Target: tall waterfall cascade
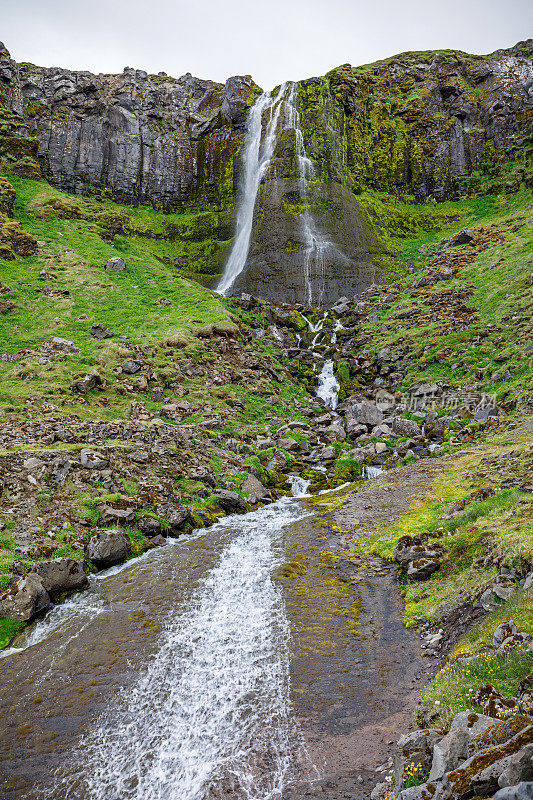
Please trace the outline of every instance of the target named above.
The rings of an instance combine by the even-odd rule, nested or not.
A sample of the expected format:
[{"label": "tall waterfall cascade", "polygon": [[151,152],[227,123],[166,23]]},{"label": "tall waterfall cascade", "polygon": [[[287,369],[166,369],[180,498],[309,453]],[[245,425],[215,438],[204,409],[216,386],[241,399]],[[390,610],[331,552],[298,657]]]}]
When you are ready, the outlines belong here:
[{"label": "tall waterfall cascade", "polygon": [[[238,203],[235,239],[217,290],[220,294],[225,295],[229,293],[236,279],[245,267],[250,245],[255,205],[262,179],[270,163],[276,143],[278,122],[285,100],[288,88],[288,84],[283,84],[277,96],[272,97],[270,92],[263,93],[251,109],[248,120],[244,157],[244,171],[243,182]],[[266,111],[270,111],[270,116],[265,128],[263,128],[263,118]]]},{"label": "tall waterfall cascade", "polygon": [[297,103],[298,99],[298,87],[296,82],[283,83],[276,97],[267,92],[260,96],[250,111],[245,145],[243,182],[238,203],[235,240],[217,289],[223,296],[230,293],[237,279],[246,268],[253,230],[254,213],[262,182],[271,163],[280,136],[287,130],[294,131],[298,189],[303,210],[298,214],[300,233],[303,244],[303,283],[305,287],[306,302],[310,306],[322,306],[326,280],[326,256],[336,261],[347,262],[346,256],[319,230],[310,208],[309,183],[316,177],[315,168],[306,150]]}]

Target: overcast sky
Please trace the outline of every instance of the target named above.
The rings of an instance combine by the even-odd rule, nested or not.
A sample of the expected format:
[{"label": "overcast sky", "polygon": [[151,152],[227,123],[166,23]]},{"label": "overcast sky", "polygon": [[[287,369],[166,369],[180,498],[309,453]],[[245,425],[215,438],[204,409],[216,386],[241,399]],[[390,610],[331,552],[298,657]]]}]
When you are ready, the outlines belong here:
[{"label": "overcast sky", "polygon": [[362,64],[408,50],[452,48],[483,54],[533,36],[533,0],[260,0],[81,0],[0,0],[0,37],[16,60],[100,72],[121,72],[125,65],[179,77],[186,72],[221,82],[234,74],[251,74],[260,86],[268,90],[283,81],[320,75],[341,63]]}]

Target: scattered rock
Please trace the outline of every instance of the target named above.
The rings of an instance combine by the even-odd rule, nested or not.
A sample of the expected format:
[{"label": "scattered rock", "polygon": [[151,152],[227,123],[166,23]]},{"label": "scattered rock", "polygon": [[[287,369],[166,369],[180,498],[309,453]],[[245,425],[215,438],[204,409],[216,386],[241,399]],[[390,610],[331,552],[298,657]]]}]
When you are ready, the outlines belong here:
[{"label": "scattered rock", "polygon": [[85,564],[83,560],[77,561],[71,558],[62,557],[50,561],[38,563],[33,570],[40,578],[43,585],[47,592],[52,596],[60,593],[82,588],[88,581],[84,568]]},{"label": "scattered rock", "polygon": [[126,536],[121,530],[102,530],[91,537],[86,547],[86,556],[100,568],[110,566],[119,563],[125,559],[128,553],[128,541]]},{"label": "scattered rock", "polygon": [[235,513],[244,510],[246,506],[245,502],[237,493],[227,490],[217,490],[215,497],[222,509],[228,513]]},{"label": "scattered rock", "polygon": [[104,339],[113,337],[113,333],[105,324],[101,323],[94,323],[91,328],[91,336],[97,339],[103,340]]},{"label": "scattered rock", "polygon": [[8,590],[0,595],[0,615],[16,621],[29,621],[37,614],[50,606],[50,597],[44,586],[40,577],[34,573],[30,573],[25,577],[19,578]]},{"label": "scattered rock", "polygon": [[106,468],[109,462],[103,455],[95,451],[93,451],[87,448],[83,448],[80,453],[80,459],[82,468],[100,470]]},{"label": "scattered rock", "polygon": [[126,265],[125,261],[120,257],[116,256],[111,258],[106,262],[105,266],[105,270],[108,271],[120,272],[126,270]]}]

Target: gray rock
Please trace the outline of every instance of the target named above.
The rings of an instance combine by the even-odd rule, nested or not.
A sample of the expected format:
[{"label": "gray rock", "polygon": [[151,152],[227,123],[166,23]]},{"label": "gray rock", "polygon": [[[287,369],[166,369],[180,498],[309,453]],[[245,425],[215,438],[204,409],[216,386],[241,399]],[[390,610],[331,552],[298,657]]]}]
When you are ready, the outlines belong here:
[{"label": "gray rock", "polygon": [[108,460],[102,454],[84,447],[80,453],[80,461],[83,468],[101,470],[108,466]]},{"label": "gray rock", "polygon": [[249,503],[254,504],[270,499],[270,495],[268,490],[254,475],[248,475],[242,484],[241,489],[246,496]]},{"label": "gray rock", "polygon": [[408,578],[415,580],[425,580],[430,577],[433,573],[439,569],[441,563],[437,560],[432,558],[422,557],[410,562],[406,573]]},{"label": "gray rock", "polygon": [[105,266],[105,270],[108,271],[120,272],[126,270],[126,264],[124,260],[120,257],[112,257],[106,262]]},{"label": "gray rock", "polygon": [[481,409],[477,410],[474,415],[474,421],[481,421],[489,419],[491,417],[495,417],[499,416],[499,410],[495,407],[486,406]]},{"label": "gray rock", "polygon": [[446,773],[456,768],[463,761],[468,757],[468,746],[470,739],[470,732],[465,728],[461,728],[457,727],[452,730],[438,742],[434,746],[432,764],[428,780],[433,781],[441,779]]},{"label": "gray rock", "polygon": [[517,753],[507,758],[505,768],[501,772],[498,781],[498,785],[502,788],[515,785],[520,783],[533,781],[533,744],[528,744]]},{"label": "gray rock", "polygon": [[34,568],[33,572],[39,576],[44,587],[51,596],[63,592],[70,591],[81,588],[88,582],[87,576],[85,572],[85,562],[82,560],[77,561],[71,558],[66,557],[62,557],[50,561],[38,563]]},{"label": "gray rock", "polygon": [[452,245],[456,246],[470,243],[474,239],[475,235],[475,231],[467,229],[461,231],[452,238]]},{"label": "gray rock", "polygon": [[466,710],[468,711],[459,712],[454,718],[451,725],[451,731],[459,728],[467,730],[471,739],[488,729],[494,726],[495,722],[494,718],[473,712]]},{"label": "gray rock", "polygon": [[100,530],[90,539],[86,546],[86,556],[96,565],[101,568],[113,565],[119,563],[125,559],[128,553],[128,541],[126,536],[121,530]]},{"label": "gray rock", "polygon": [[146,515],[139,518],[137,522],[137,526],[144,535],[148,537],[154,537],[161,534],[161,522],[158,520],[148,515]]},{"label": "gray rock", "polygon": [[484,769],[475,776],[470,782],[470,787],[476,796],[485,797],[492,796],[500,787],[499,780],[509,763],[510,756],[497,761]]},{"label": "gray rock", "polygon": [[75,382],[72,387],[73,391],[84,395],[93,389],[103,385],[103,380],[97,369],[93,369],[93,370],[82,378],[82,379]]},{"label": "gray rock", "polygon": [[395,787],[401,787],[403,783],[404,772],[407,764],[413,762],[422,764],[422,768],[429,771],[433,757],[434,746],[442,737],[442,733],[433,729],[421,729],[402,736],[398,741],[394,759],[393,774]]},{"label": "gray rock", "polygon": [[142,364],[138,362],[131,360],[126,360],[122,365],[122,371],[126,374],[135,374],[141,370]]},{"label": "gray rock", "polygon": [[34,457],[30,457],[23,462],[24,469],[29,473],[32,474],[38,473],[45,465],[44,461],[38,458]]},{"label": "gray rock", "polygon": [[25,577],[19,578],[8,590],[0,595],[0,615],[16,621],[29,621],[37,614],[50,606],[50,597],[44,586],[40,577],[34,573],[30,573]]},{"label": "gray rock", "polygon": [[494,796],[494,800],[533,800],[533,782],[529,781],[527,782],[523,782],[517,785],[500,789]]},{"label": "gray rock", "polygon": [[94,323],[91,328],[91,336],[97,339],[103,340],[104,339],[113,337],[113,333],[105,324],[101,323]]},{"label": "gray rock", "polygon": [[215,498],[224,511],[228,513],[233,513],[244,510],[246,506],[245,502],[237,493],[227,490],[217,490],[215,494]]},{"label": "gray rock", "polygon": [[133,522],[135,517],[135,507],[116,507],[107,503],[103,502],[96,505],[96,508],[100,515],[101,520],[105,524],[120,524]]},{"label": "gray rock", "polygon": [[403,417],[394,417],[393,424],[393,432],[396,436],[417,437],[422,436],[422,431],[419,425],[412,420],[401,418]]},{"label": "gray rock", "polygon": [[176,536],[181,535],[188,526],[192,524],[192,518],[189,509],[182,507],[177,507],[168,516],[168,520],[170,527],[169,535]]},{"label": "gray rock", "polygon": [[495,630],[493,636],[493,646],[497,648],[502,644],[504,640],[518,633],[518,628],[513,620],[508,620],[510,621],[500,624]]}]

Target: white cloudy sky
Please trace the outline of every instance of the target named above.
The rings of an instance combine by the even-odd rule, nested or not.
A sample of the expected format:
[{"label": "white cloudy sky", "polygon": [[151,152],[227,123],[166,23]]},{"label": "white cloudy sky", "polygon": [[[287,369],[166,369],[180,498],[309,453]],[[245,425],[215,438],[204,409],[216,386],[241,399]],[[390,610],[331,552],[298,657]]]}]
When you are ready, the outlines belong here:
[{"label": "white cloudy sky", "polygon": [[125,65],[178,76],[190,71],[197,76],[223,81],[230,75],[250,73],[263,88],[271,88],[283,80],[320,75],[341,63],[362,64],[407,50],[454,48],[483,54],[533,36],[533,0],[260,0],[68,0],[0,0],[0,38],[18,61],[102,72],[120,72]]}]

